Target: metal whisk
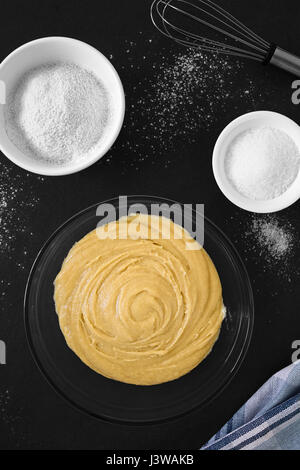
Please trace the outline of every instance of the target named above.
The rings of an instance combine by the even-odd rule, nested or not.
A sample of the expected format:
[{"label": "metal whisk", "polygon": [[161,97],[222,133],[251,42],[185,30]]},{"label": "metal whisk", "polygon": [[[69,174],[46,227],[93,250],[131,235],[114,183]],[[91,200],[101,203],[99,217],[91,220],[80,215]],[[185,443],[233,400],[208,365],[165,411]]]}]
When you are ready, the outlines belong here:
[{"label": "metal whisk", "polygon": [[[151,17],[154,24],[159,31],[179,44],[209,52],[214,52],[241,57],[258,61],[264,64],[272,64],[300,77],[300,57],[290,53],[274,44],[263,39],[228,12],[210,0],[154,0],[151,6]],[[204,37],[205,29],[212,37]]]}]

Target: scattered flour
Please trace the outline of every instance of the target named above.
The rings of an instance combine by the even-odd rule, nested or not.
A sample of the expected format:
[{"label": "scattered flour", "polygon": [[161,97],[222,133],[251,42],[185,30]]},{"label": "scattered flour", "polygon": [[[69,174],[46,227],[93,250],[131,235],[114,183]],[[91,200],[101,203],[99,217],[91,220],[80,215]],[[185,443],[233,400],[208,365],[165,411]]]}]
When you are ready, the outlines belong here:
[{"label": "scattered flour", "polygon": [[109,119],[109,105],[107,92],[97,78],[91,73],[73,64],[55,63],[33,69],[25,75],[9,95],[6,110],[6,127],[8,136],[24,154],[56,164],[63,164],[69,161],[83,158],[89,155],[99,143]]}]

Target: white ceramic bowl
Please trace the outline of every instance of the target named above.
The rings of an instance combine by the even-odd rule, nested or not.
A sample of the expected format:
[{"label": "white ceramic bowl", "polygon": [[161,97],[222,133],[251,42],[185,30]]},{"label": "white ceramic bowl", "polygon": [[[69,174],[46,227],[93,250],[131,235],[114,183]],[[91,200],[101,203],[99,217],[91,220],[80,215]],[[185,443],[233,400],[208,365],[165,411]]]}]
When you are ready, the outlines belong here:
[{"label": "white ceramic bowl", "polygon": [[47,63],[62,61],[73,63],[94,73],[102,82],[108,92],[112,110],[112,115],[110,123],[95,151],[86,159],[69,163],[63,166],[55,166],[43,161],[35,159],[23,153],[11,142],[6,133],[4,118],[4,110],[5,104],[0,104],[0,149],[12,162],[28,171],[39,174],[51,176],[56,176],[74,173],[90,166],[103,156],[115,142],[123,123],[125,110],[125,99],[123,87],[117,72],[107,58],[95,48],[81,41],[65,37],[47,37],[28,42],[14,51],[0,64],[0,81],[4,82],[7,96],[21,76],[31,69]]},{"label": "white ceramic bowl", "polygon": [[220,189],[227,198],[235,205],[245,210],[256,213],[270,213],[279,211],[288,207],[297,201],[300,197],[300,172],[294,182],[286,192],[279,197],[271,200],[262,201],[249,199],[238,192],[226,176],[225,167],[225,159],[228,148],[234,139],[241,133],[249,129],[255,129],[263,127],[270,127],[282,130],[292,138],[300,150],[300,127],[293,121],[285,116],[278,113],[266,111],[259,111],[243,115],[231,122],[223,131],[220,135],[216,143],[213,154],[213,170],[215,179]]}]

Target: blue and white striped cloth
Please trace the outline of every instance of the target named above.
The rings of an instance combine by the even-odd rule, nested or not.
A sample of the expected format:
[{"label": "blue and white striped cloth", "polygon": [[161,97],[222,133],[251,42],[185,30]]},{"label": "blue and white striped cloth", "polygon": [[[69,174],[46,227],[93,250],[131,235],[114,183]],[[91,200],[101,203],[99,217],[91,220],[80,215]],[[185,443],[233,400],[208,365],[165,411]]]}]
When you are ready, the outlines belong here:
[{"label": "blue and white striped cloth", "polygon": [[300,360],[285,369],[274,375],[267,383],[263,385],[233,417],[201,450],[300,450]]}]

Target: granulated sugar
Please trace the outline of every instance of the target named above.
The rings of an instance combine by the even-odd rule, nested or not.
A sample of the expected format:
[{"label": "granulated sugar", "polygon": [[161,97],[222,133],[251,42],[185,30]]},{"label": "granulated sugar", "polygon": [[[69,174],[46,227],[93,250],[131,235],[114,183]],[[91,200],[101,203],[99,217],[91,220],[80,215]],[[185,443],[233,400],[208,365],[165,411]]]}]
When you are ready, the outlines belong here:
[{"label": "granulated sugar", "polygon": [[3,421],[4,420],[5,422],[5,418],[7,414],[7,408],[9,404],[10,398],[9,391],[7,390],[3,391],[0,391],[0,415]]},{"label": "granulated sugar", "polygon": [[[233,99],[232,92],[234,96],[237,92],[232,90],[232,80],[240,66],[238,61],[229,61],[222,56],[205,54],[196,50],[185,50],[177,54],[170,64],[168,59],[162,58],[162,62],[153,65],[156,71],[151,82],[143,95],[137,102],[137,106],[141,111],[141,115],[147,118],[148,124],[151,131],[151,138],[159,142],[162,146],[173,147],[180,137],[190,137],[190,142],[195,142],[197,138],[197,130],[202,129],[209,129],[218,119],[227,102]],[[247,94],[244,89],[246,98]]]},{"label": "granulated sugar", "polygon": [[102,137],[109,118],[109,105],[108,94],[99,80],[91,73],[73,64],[58,63],[43,66],[29,71],[9,94],[6,110],[6,127],[8,136],[17,147],[26,155],[41,159],[53,164],[64,164],[72,160],[87,158],[97,145]]},{"label": "granulated sugar", "polygon": [[294,235],[291,226],[280,226],[279,221],[273,216],[268,216],[264,218],[253,217],[251,225],[251,232],[257,245],[267,256],[267,262],[281,262],[289,258],[292,253],[294,245]]},{"label": "granulated sugar", "polygon": [[3,432],[5,432],[5,437],[12,442],[15,447],[20,447],[24,442],[27,436],[24,432],[24,422],[22,416],[22,409],[17,402],[18,398],[17,394],[12,396],[10,390],[4,389],[0,391],[0,421],[2,425],[1,430]]},{"label": "granulated sugar", "polygon": [[[235,80],[244,69],[244,63],[239,60],[216,54],[207,54],[192,49],[168,47],[165,53],[163,49],[158,53],[151,52],[152,42],[145,38],[143,48],[137,47],[136,42],[130,41],[125,44],[127,55],[126,62],[122,67],[122,75],[131,83],[138,76],[138,81],[133,82],[130,94],[127,98],[127,112],[124,126],[126,130],[127,140],[122,141],[122,148],[130,157],[130,165],[138,167],[138,163],[150,159],[153,164],[158,161],[166,167],[171,163],[170,153],[176,151],[177,157],[181,147],[198,142],[201,138],[201,132],[205,133],[213,128],[226,115],[238,112],[236,103],[242,102],[246,108],[245,112],[253,109],[259,91],[254,95],[255,86],[253,80],[244,73],[242,81],[238,87]],[[141,50],[146,51],[143,56]]]},{"label": "granulated sugar", "polygon": [[236,137],[231,144],[228,149],[225,160],[225,170],[228,178],[237,191],[244,196],[253,200],[270,200],[278,197],[285,193],[295,180],[299,172],[300,164],[300,151],[296,144],[290,136],[279,129],[264,127],[256,129],[249,129],[243,132]]},{"label": "granulated sugar", "polygon": [[[39,200],[32,188],[31,183],[31,176],[13,172],[11,168],[2,163],[0,169],[0,258],[11,259],[14,252],[17,238],[23,236],[23,242],[25,242],[24,238],[30,237],[30,232],[28,229],[26,214],[30,220],[31,213],[37,206]],[[14,258],[14,264],[22,268],[24,262]],[[39,177],[34,177],[35,180],[43,179]],[[26,253],[26,248],[24,245],[24,250]]]},{"label": "granulated sugar", "polygon": [[14,435],[15,433],[15,422],[17,419],[17,417],[11,415],[11,413],[9,409],[11,405],[11,399],[9,390],[0,390],[0,418],[1,422],[5,425],[6,430],[8,431],[10,435]]},{"label": "granulated sugar", "polygon": [[153,94],[149,101],[154,108],[158,120],[152,124],[155,137],[159,139],[166,135],[171,138],[188,135],[192,136],[192,141],[197,140],[194,133],[197,129],[210,128],[218,118],[218,113],[223,109],[226,102],[230,97],[229,92],[232,80],[240,66],[236,61],[229,61],[224,57],[216,55],[207,55],[194,50],[188,50],[177,55],[173,64],[161,69],[153,85]]},{"label": "granulated sugar", "polygon": [[246,219],[242,219],[234,217],[231,221],[235,228],[234,239],[241,250],[246,263],[250,262],[254,264],[257,274],[261,273],[268,276],[274,283],[275,277],[281,282],[286,282],[290,283],[296,280],[299,274],[298,256],[300,245],[298,231],[299,227],[292,222],[286,216],[267,214],[269,215],[253,215]]}]

